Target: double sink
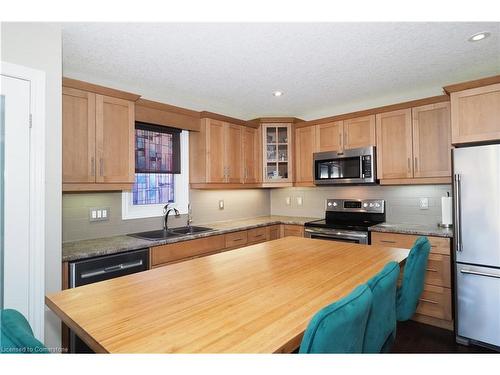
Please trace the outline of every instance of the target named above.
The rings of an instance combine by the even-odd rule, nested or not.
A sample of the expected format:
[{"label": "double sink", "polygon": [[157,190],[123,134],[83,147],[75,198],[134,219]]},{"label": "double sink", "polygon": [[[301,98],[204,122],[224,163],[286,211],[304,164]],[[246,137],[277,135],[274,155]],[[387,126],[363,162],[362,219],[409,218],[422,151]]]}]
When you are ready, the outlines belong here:
[{"label": "double sink", "polygon": [[129,236],[149,240],[158,240],[165,239],[187,235],[189,235],[211,231],[214,230],[206,227],[192,226],[181,227],[165,230],[166,229],[129,234]]}]

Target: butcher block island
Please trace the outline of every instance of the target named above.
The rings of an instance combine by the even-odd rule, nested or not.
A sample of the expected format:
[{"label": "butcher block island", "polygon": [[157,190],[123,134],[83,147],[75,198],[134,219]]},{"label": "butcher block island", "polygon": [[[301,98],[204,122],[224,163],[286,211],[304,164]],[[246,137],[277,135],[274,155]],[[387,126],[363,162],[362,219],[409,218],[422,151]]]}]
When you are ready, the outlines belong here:
[{"label": "butcher block island", "polygon": [[291,352],[299,346],[304,332],[311,317],[321,308],[345,296],[358,285],[367,281],[377,273],[390,261],[404,262],[409,250],[294,237],[287,237],[249,246],[237,250],[196,259],[51,294],[46,297],[46,304],[81,338],[96,352],[107,353],[268,353]]}]

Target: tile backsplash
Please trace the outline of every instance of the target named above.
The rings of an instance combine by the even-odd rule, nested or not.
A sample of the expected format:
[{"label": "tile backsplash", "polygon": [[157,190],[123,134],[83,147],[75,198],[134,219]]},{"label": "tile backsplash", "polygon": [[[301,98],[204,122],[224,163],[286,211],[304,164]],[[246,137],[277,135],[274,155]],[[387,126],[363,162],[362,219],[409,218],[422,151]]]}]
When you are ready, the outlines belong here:
[{"label": "tile backsplash", "polygon": [[[436,224],[441,221],[441,197],[451,193],[451,185],[411,185],[409,186],[348,186],[300,188],[272,189],[271,194],[271,215],[307,216],[323,218],[325,210],[325,199],[332,198],[384,199],[386,203],[386,222],[393,222],[423,224]],[[419,198],[428,198],[428,209],[422,210],[419,206]],[[302,198],[302,205],[298,205],[298,198]],[[287,205],[287,198],[290,198],[290,205]]]},{"label": "tile backsplash", "polygon": [[[121,192],[101,192],[97,193],[85,193],[63,194],[62,210],[63,214],[63,242],[104,237],[151,230],[161,229],[163,224],[162,217],[139,219],[122,220],[121,207],[122,203]],[[246,189],[244,190],[190,190],[190,200],[192,207],[193,224],[199,225],[219,221],[248,218],[270,214],[270,193],[268,189]],[[109,208],[109,220],[105,221],[89,222],[89,208]],[[169,217],[169,226],[174,227],[186,225],[187,216],[182,214],[180,218]],[[224,210],[219,209],[219,200],[224,200]]]},{"label": "tile backsplash", "polygon": [[[301,188],[259,189],[237,190],[190,190],[190,196],[193,212],[193,223],[199,225],[219,221],[248,218],[273,214],[291,216],[324,217],[326,198],[369,198],[386,200],[386,213],[388,222],[436,224],[441,220],[441,197],[451,190],[451,185],[414,185],[412,186],[352,186]],[[122,220],[121,211],[121,192],[107,192],[105,193],[89,193],[63,194],[63,242],[119,235],[162,228],[162,217],[140,219]],[[89,209],[96,207],[109,208],[109,221],[89,222]],[[171,227],[184,226],[186,222],[186,214],[179,218],[171,217],[169,223]],[[419,206],[419,198],[428,198],[428,210],[421,210]],[[219,200],[224,200],[224,210],[219,209]],[[302,199],[302,205],[297,204]],[[286,205],[289,197],[290,204]]]}]

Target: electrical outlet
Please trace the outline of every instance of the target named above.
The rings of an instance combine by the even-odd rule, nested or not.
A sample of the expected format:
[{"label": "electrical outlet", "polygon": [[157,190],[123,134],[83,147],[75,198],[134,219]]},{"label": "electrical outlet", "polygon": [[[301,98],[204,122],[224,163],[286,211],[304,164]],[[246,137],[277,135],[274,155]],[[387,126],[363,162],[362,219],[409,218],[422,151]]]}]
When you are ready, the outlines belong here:
[{"label": "electrical outlet", "polygon": [[291,199],[290,197],[286,197],[285,200],[287,206],[290,206],[291,204]]},{"label": "electrical outlet", "polygon": [[222,210],[224,209],[224,200],[219,200],[219,209]]},{"label": "electrical outlet", "polygon": [[108,208],[90,208],[89,211],[89,221],[92,222],[108,221],[109,219],[109,213],[110,209]]},{"label": "electrical outlet", "polygon": [[303,204],[303,197],[299,196],[300,197],[296,197],[296,201],[298,206],[302,206]]},{"label": "electrical outlet", "polygon": [[429,207],[428,198],[420,198],[419,201],[419,206],[421,210],[427,210]]}]

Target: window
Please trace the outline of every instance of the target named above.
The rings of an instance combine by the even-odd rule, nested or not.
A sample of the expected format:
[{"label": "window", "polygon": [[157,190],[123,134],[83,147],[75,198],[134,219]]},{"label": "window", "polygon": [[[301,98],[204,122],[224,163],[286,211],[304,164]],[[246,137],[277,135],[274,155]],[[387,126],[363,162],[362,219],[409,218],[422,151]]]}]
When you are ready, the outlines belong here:
[{"label": "window", "polygon": [[136,122],[135,139],[135,183],[131,192],[122,192],[122,219],[129,219],[162,216],[164,204],[170,203],[182,213],[186,213],[189,192],[188,181],[188,132],[166,127],[147,124]]}]

